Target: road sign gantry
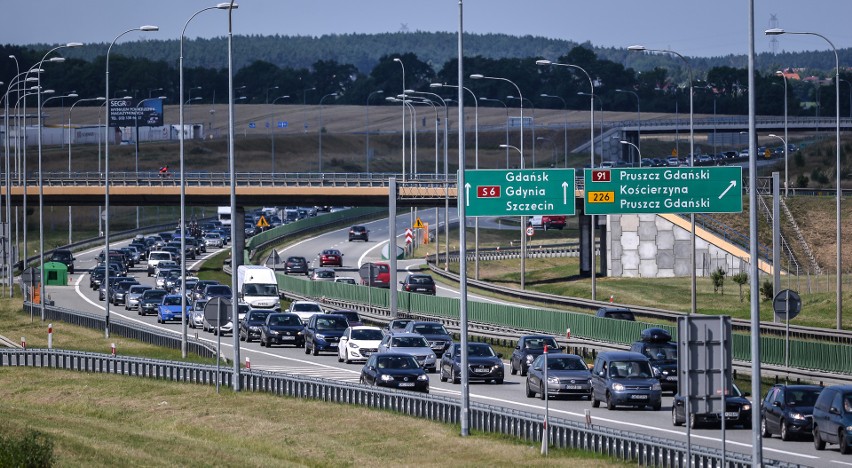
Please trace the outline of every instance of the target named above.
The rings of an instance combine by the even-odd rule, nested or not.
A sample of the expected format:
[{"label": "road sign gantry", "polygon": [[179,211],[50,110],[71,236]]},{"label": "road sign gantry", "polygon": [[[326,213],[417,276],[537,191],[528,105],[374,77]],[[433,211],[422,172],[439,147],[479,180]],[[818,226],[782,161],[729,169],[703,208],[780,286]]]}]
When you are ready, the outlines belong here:
[{"label": "road sign gantry", "polygon": [[466,170],[464,188],[466,215],[470,217],[493,216],[525,216],[558,214],[575,215],[575,169],[519,169],[517,170]]},{"label": "road sign gantry", "polygon": [[586,169],[584,176],[584,213],[591,215],[626,214],[707,213],[737,213],[742,211],[742,167],[670,167],[666,168],[632,168]]}]

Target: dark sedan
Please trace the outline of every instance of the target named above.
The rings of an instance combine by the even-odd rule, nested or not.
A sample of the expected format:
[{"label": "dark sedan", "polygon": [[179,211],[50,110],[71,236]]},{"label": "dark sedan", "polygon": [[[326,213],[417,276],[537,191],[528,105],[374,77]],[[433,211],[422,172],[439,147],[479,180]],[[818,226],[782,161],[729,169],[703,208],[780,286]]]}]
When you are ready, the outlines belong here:
[{"label": "dark sedan", "polygon": [[360,383],[406,390],[411,390],[429,393],[429,377],[412,355],[400,353],[380,353],[371,355],[361,372]]},{"label": "dark sedan", "polygon": [[520,337],[517,345],[510,359],[510,371],[513,376],[520,371],[521,376],[526,376],[529,368],[535,358],[544,353],[544,346],[547,345],[550,350],[558,350],[559,348],[554,338],[550,336],[542,335],[531,335]]},{"label": "dark sedan", "polygon": [[432,350],[439,359],[454,341],[442,323],[423,321],[413,321],[408,323],[404,331],[410,333],[416,333],[424,336],[427,340]]},{"label": "dark sedan", "polygon": [[[741,392],[737,385],[732,385],[733,393],[725,398],[725,409],[724,416],[726,421],[726,425],[739,425],[746,429],[752,429],[752,406],[750,401],[744,397],[750,394]],[[673,425],[678,426],[683,425],[686,421],[684,404],[686,399],[680,395],[676,395],[672,407],[672,421]],[[690,413],[690,428],[696,428],[703,423],[712,423],[717,424],[721,422],[721,417],[720,413],[708,413],[700,414]]]},{"label": "dark sedan", "polygon": [[819,395],[823,388],[816,385],[786,385],[780,384],[772,387],[767,394],[761,409],[761,432],[764,437],[770,437],[774,434],[779,434],[783,441],[791,440],[794,436],[812,436],[813,408]]},{"label": "dark sedan", "polygon": [[308,265],[307,260],[303,257],[291,256],[286,259],[285,264],[284,272],[288,275],[294,273],[308,275]]},{"label": "dark sedan", "polygon": [[408,274],[404,280],[400,282],[403,291],[422,294],[432,295],[436,295],[436,286],[434,280],[431,275],[425,274]]},{"label": "dark sedan", "polygon": [[[488,343],[468,343],[468,380],[493,382],[497,384],[502,384],[504,380],[504,367],[501,354],[495,352]],[[440,364],[440,381],[445,382],[450,379],[455,384],[460,383],[461,375],[461,352],[462,348],[460,344],[452,344],[442,357]]]},{"label": "dark sedan", "polygon": [[141,315],[157,314],[159,306],[162,302],[163,298],[167,295],[167,291],[160,289],[151,289],[144,292],[143,293],[139,300],[138,314]]},{"label": "dark sedan", "polygon": [[270,347],[274,344],[291,344],[298,348],[304,346],[304,336],[302,332],[304,325],[299,316],[293,313],[270,313],[261,328],[260,346]]},{"label": "dark sedan", "polygon": [[[545,393],[551,398],[562,396],[578,396],[584,398],[590,398],[591,392],[591,373],[585,361],[579,356],[571,354],[557,353],[550,353],[536,357],[529,369],[526,382],[526,396],[531,398],[538,394],[541,399],[545,399]],[[544,369],[545,365],[545,356],[547,363],[547,378],[545,383]]]},{"label": "dark sedan", "polygon": [[267,317],[273,312],[270,310],[263,310],[253,309],[246,312],[244,319],[240,320],[239,329],[239,338],[241,341],[250,342],[255,338],[259,339],[261,336],[261,326],[265,324]]}]

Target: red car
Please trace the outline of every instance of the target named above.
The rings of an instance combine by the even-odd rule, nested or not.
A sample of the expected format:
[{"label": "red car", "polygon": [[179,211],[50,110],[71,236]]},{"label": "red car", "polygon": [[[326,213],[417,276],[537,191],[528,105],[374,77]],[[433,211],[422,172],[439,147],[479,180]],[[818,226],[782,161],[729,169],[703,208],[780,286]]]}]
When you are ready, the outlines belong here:
[{"label": "red car", "polygon": [[343,267],[343,261],[342,259],[343,255],[339,250],[335,249],[326,249],[321,252],[319,256],[319,263],[320,267],[331,266]]}]

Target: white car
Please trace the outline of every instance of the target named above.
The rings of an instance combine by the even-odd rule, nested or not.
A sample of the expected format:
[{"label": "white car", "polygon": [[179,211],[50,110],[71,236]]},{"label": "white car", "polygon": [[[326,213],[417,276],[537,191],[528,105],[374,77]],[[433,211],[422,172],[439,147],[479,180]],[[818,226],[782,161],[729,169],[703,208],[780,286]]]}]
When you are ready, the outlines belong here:
[{"label": "white car", "polygon": [[339,276],[335,277],[334,282],[339,283],[351,284],[356,285],[357,283],[356,279],[352,277],[346,276]]},{"label": "white car", "polygon": [[366,361],[370,355],[378,351],[378,347],[382,340],[383,334],[380,328],[371,326],[357,326],[347,328],[340,340],[338,346],[338,362],[342,362],[349,363],[355,361]]},{"label": "white car", "polygon": [[335,281],[336,275],[335,270],[331,268],[324,267],[320,268],[315,268],[313,272],[310,276],[311,280],[318,281]]},{"label": "white car", "polygon": [[307,323],[312,316],[324,312],[319,303],[312,301],[307,301],[297,300],[292,302],[287,312],[294,313],[299,316],[303,323]]},{"label": "white car", "polygon": [[208,247],[222,248],[224,244],[224,240],[219,233],[210,232],[210,233],[205,234],[204,239],[204,244]]}]

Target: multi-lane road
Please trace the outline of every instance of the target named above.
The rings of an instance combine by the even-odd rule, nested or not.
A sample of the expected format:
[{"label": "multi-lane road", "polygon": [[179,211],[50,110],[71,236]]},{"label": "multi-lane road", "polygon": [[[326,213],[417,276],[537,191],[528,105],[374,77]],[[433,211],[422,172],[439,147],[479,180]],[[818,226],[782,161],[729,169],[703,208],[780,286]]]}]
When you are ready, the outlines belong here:
[{"label": "multi-lane road", "polygon": [[[593,424],[678,440],[686,440],[686,428],[673,426],[671,420],[672,396],[664,396],[662,411],[622,410],[610,411],[605,408],[592,408],[589,400],[556,400],[549,403],[551,415],[584,422],[586,410],[590,410]],[[261,347],[255,343],[241,343],[241,356],[250,358],[252,368],[323,378],[355,383],[359,380],[361,365],[338,363],[335,354],[312,356],[304,354],[304,350],[284,347],[270,349]],[[344,252],[344,266],[340,274],[357,277],[357,266],[366,261],[380,260],[381,249],[388,241],[388,221],[366,223],[370,231],[370,242],[349,242],[347,229],[338,230],[307,239],[279,250],[282,259],[289,255],[305,256],[315,267],[317,254],[325,248],[336,248]],[[46,291],[57,304],[67,308],[104,313],[104,304],[97,299],[97,292],[88,288],[88,275],[83,273],[95,265],[95,256],[102,250],[97,248],[77,254],[76,268],[80,273],[73,275],[72,286],[49,286]],[[784,442],[776,437],[763,441],[765,457],[811,466],[852,465],[852,460],[839,454],[835,445],[824,451],[816,451],[809,440]],[[510,375],[507,365],[505,382],[501,385],[474,383],[470,386],[471,398],[483,403],[508,407],[531,412],[544,412],[544,401],[526,398],[524,390],[524,377]],[[135,311],[125,311],[123,306],[111,306],[110,311],[113,321],[117,317],[176,333],[180,332],[180,323],[157,324],[155,316],[138,316]],[[726,431],[726,450],[750,454],[752,431],[737,428]],[[719,428],[692,429],[691,436],[694,444],[720,448],[722,444]],[[460,395],[460,386],[439,381],[436,374],[431,374],[431,392],[452,397]],[[400,260],[399,264],[400,280],[406,269],[422,264],[422,260]],[[141,269],[138,265],[131,273],[144,284],[153,283],[153,278],[147,278],[143,265]],[[438,295],[458,297],[458,290],[439,284]],[[434,210],[420,211],[420,218],[434,226]],[[229,339],[221,341],[224,355],[229,355],[233,340]],[[189,330],[215,345],[215,337],[204,332]],[[397,226],[407,226],[410,221],[408,214],[398,216]],[[490,298],[470,296],[468,300],[495,300]],[[187,265],[191,270],[202,258]]]}]

